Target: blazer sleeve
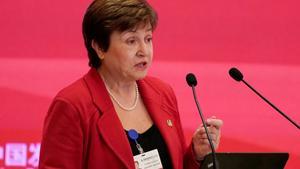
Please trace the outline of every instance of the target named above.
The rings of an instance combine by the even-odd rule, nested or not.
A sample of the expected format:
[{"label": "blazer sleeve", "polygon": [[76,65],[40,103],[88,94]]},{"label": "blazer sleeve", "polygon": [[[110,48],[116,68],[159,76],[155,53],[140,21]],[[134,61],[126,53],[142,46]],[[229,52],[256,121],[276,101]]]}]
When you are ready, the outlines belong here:
[{"label": "blazer sleeve", "polygon": [[56,98],[51,105],[47,115],[45,119],[43,133],[40,156],[39,169],[81,169],[83,165],[82,163],[83,149],[83,133],[81,125],[80,116],[78,111],[76,111],[76,108],[66,100],[62,98]]}]

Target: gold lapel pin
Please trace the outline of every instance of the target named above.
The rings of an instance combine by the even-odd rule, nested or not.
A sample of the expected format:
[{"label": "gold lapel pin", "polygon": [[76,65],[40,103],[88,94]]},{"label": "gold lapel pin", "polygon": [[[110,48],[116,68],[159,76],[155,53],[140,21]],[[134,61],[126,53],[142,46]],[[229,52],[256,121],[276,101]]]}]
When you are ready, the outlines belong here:
[{"label": "gold lapel pin", "polygon": [[172,121],[169,119],[167,121],[167,125],[170,127],[174,126],[173,125]]}]

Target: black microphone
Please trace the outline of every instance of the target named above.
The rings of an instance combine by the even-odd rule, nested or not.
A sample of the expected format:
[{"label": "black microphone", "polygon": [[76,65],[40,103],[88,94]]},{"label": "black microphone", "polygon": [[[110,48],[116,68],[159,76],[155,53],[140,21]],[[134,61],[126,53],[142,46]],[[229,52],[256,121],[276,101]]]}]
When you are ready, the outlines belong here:
[{"label": "black microphone", "polygon": [[195,75],[191,73],[190,73],[186,75],[186,80],[189,86],[192,87],[193,94],[196,105],[203,125],[209,142],[212,151],[211,155],[212,154],[213,165],[213,169],[219,169],[219,164],[218,166],[217,158],[215,153],[215,149],[210,136],[208,132],[207,126],[205,120],[205,119],[200,108],[200,106],[196,95],[195,86],[197,85],[197,81]]},{"label": "black microphone", "polygon": [[250,85],[244,80],[243,79],[243,75],[238,69],[233,67],[229,71],[230,76],[237,81],[241,81],[247,86],[261,98],[266,102],[273,108],[283,116],[294,125],[299,129],[300,129],[299,125],[295,122],[289,117],[273,104],[263,96]]}]

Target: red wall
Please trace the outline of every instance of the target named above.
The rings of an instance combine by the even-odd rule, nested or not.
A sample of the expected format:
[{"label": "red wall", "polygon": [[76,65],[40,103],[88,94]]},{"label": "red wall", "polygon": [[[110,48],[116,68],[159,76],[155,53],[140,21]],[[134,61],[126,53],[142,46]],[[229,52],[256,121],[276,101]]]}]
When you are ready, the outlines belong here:
[{"label": "red wall", "polygon": [[[197,87],[200,103],[206,117],[214,115],[224,120],[220,151],[233,152],[290,152],[290,157],[286,169],[300,168],[300,143],[299,131],[243,85],[233,81],[228,75],[228,70],[233,66],[239,67],[245,75],[245,80],[254,86],[297,122],[300,122],[299,108],[300,92],[300,47],[300,15],[298,8],[300,4],[297,0],[276,1],[266,0],[262,1],[254,0],[248,2],[235,0],[223,1],[175,0],[171,1],[151,0],[150,3],[157,9],[159,16],[159,24],[154,36],[155,48],[155,57],[153,65],[149,74],[159,77],[172,85],[177,95],[183,123],[188,141],[193,131],[200,122],[193,99],[191,90],[185,83],[185,75],[189,72],[193,72],[197,75],[199,84]],[[81,21],[85,10],[90,1],[67,1],[51,0],[35,1],[31,0],[19,1],[0,0],[0,6],[0,106],[0,167],[11,168],[15,164],[22,166],[33,167],[37,165],[39,145],[44,117],[51,100],[59,90],[84,74],[88,69],[86,52],[84,48],[81,33]]]}]

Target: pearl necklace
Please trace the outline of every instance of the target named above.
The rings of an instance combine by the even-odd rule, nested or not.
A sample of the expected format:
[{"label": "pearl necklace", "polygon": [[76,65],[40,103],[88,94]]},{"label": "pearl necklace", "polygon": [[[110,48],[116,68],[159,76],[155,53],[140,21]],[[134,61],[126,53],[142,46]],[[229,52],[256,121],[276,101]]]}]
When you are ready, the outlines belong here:
[{"label": "pearl necklace", "polygon": [[117,100],[115,96],[114,96],[109,88],[106,83],[102,75],[101,76],[102,78],[106,88],[108,92],[111,97],[117,104],[120,108],[127,111],[131,111],[135,109],[137,105],[139,98],[139,92],[137,83],[135,83],[135,94],[136,94],[134,102],[132,106],[131,107],[127,107],[125,106]]}]

